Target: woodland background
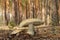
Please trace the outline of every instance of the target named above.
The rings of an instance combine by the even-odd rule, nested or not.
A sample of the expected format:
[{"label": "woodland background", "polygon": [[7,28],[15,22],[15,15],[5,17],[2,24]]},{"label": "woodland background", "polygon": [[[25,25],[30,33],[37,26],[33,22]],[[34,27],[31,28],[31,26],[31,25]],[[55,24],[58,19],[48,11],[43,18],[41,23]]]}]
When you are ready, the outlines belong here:
[{"label": "woodland background", "polygon": [[[41,28],[41,30],[39,30],[39,33],[41,33],[41,34],[46,33],[44,32],[45,29],[47,30],[50,29],[50,26],[54,27],[52,28],[53,30],[52,31],[53,31],[53,33],[57,33],[57,37],[60,33],[59,30],[60,30],[60,0],[0,0],[0,26],[3,26],[4,27],[4,26],[12,26],[12,27],[18,26],[20,24],[20,22],[30,18],[37,18],[41,20],[44,21],[44,24],[42,24],[43,26],[47,26],[46,28]],[[57,29],[57,31],[55,30],[55,27],[58,27],[59,29]],[[49,36],[50,31],[47,32]],[[40,29],[40,28],[39,28]],[[41,30],[42,30],[42,31]],[[41,31],[41,32],[40,31]],[[42,32],[42,33],[41,32]],[[46,35],[46,34],[45,35]],[[38,40],[38,39],[37,40]]]}]

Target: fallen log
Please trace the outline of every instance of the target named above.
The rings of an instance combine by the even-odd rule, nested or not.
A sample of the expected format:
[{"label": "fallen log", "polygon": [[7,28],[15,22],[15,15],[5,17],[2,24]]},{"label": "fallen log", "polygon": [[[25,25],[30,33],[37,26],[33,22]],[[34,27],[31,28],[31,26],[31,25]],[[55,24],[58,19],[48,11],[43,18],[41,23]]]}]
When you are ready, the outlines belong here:
[{"label": "fallen log", "polygon": [[[16,30],[16,29],[19,30],[28,29],[28,27],[16,27],[12,28],[12,30]],[[1,25],[0,30],[11,30],[8,26],[2,26]],[[47,28],[47,26],[36,26],[38,27],[34,27],[37,28]]]},{"label": "fallen log", "polygon": [[[28,29],[28,27],[15,27],[11,29],[7,26],[2,26],[4,27],[0,27],[0,30],[19,30]],[[35,29],[38,28],[38,29],[45,28],[52,28],[52,26],[38,26],[34,27]],[[60,29],[60,26],[55,26],[55,28]]]},{"label": "fallen log", "polygon": [[[20,32],[25,29],[28,30],[28,27],[21,27],[21,28],[20,27],[17,27],[17,26],[13,28],[12,28],[12,31],[15,31],[9,34],[14,34],[14,33],[16,34],[15,32],[19,33],[18,32]],[[37,28],[37,29],[43,29],[46,28],[48,30],[48,29],[52,29],[52,26],[37,26],[37,27],[34,27],[35,29]],[[4,27],[2,26],[0,27],[0,30],[11,30],[8,26],[5,26]],[[58,33],[56,35],[52,36],[53,34],[49,33],[49,35],[46,36],[49,36],[50,35],[50,36],[52,36],[52,37],[60,37],[60,34]],[[56,30],[60,30],[60,26],[55,26]],[[43,34],[44,35],[44,33],[41,32],[41,34]],[[41,31],[41,30],[40,30]],[[51,35],[50,35],[51,34]]]},{"label": "fallen log", "polygon": [[[14,27],[13,30],[12,34],[16,34],[16,33],[20,32],[25,29],[28,30],[28,27]],[[38,29],[47,29],[48,30],[49,29],[50,30],[54,28],[51,26],[38,26],[33,28]],[[60,27],[59,26],[55,26],[55,30],[60,30]]]}]

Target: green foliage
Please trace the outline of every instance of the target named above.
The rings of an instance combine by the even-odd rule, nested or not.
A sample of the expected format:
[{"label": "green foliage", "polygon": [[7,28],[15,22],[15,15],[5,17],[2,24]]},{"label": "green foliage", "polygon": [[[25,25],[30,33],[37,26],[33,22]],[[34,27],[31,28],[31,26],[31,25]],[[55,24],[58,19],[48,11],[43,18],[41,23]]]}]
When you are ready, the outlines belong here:
[{"label": "green foliage", "polygon": [[9,25],[10,30],[11,29],[17,25],[12,21],[10,21],[8,27]]},{"label": "green foliage", "polygon": [[15,24],[14,22],[10,22],[10,26],[13,26],[14,28]]}]

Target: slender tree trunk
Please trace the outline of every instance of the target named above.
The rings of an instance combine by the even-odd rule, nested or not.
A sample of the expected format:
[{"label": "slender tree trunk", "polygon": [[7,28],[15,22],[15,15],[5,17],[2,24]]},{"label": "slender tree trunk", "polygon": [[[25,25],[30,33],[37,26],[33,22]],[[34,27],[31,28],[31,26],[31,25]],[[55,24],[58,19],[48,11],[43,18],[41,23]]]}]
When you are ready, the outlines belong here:
[{"label": "slender tree trunk", "polygon": [[15,23],[17,26],[17,1],[16,0],[12,1],[14,2],[14,9],[15,19]]},{"label": "slender tree trunk", "polygon": [[59,25],[59,20],[57,7],[58,5],[57,4],[57,0],[52,0],[54,1],[51,0],[52,2],[51,6],[52,4],[51,9],[52,9],[51,12],[51,22],[53,34],[57,33],[56,32],[55,29],[56,28],[54,27]]},{"label": "slender tree trunk", "polygon": [[9,0],[4,0],[4,5],[5,3],[4,9],[5,7],[4,11],[5,9],[5,21],[7,26],[8,24],[10,19],[9,10]]},{"label": "slender tree trunk", "polygon": [[52,10],[51,17],[51,21],[53,26],[58,26],[59,24],[59,17],[57,8],[58,4],[57,6],[57,0],[53,0],[52,7],[51,6]]},{"label": "slender tree trunk", "polygon": [[17,22],[19,25],[22,20],[22,4],[21,6],[22,1],[21,0],[17,0],[17,10],[18,8],[17,16],[18,14],[17,18]]},{"label": "slender tree trunk", "polygon": [[18,6],[18,0],[13,0],[14,5],[14,9],[15,19],[15,24],[18,25],[19,23],[19,17]]},{"label": "slender tree trunk", "polygon": [[34,11],[34,18],[40,18],[39,15],[40,17],[39,8],[38,0],[34,0],[34,7],[33,5]]},{"label": "slender tree trunk", "polygon": [[6,12],[6,0],[4,0],[5,6],[5,10],[4,8],[5,12],[5,18],[6,26],[8,24]]}]

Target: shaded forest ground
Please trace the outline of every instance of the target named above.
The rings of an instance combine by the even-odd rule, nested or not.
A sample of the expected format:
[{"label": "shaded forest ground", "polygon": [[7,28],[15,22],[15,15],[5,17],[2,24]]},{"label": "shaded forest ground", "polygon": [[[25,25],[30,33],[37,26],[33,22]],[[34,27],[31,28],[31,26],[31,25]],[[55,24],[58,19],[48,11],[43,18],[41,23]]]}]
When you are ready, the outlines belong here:
[{"label": "shaded forest ground", "polygon": [[[35,35],[33,36],[26,33],[26,30],[24,30],[17,34],[11,35],[9,34],[13,31],[9,30],[0,30],[0,40],[60,40],[60,37],[58,36],[59,34],[58,35],[49,33],[44,33],[44,34],[40,32],[39,34],[38,30],[35,30]],[[46,32],[45,30],[44,32]]]}]

